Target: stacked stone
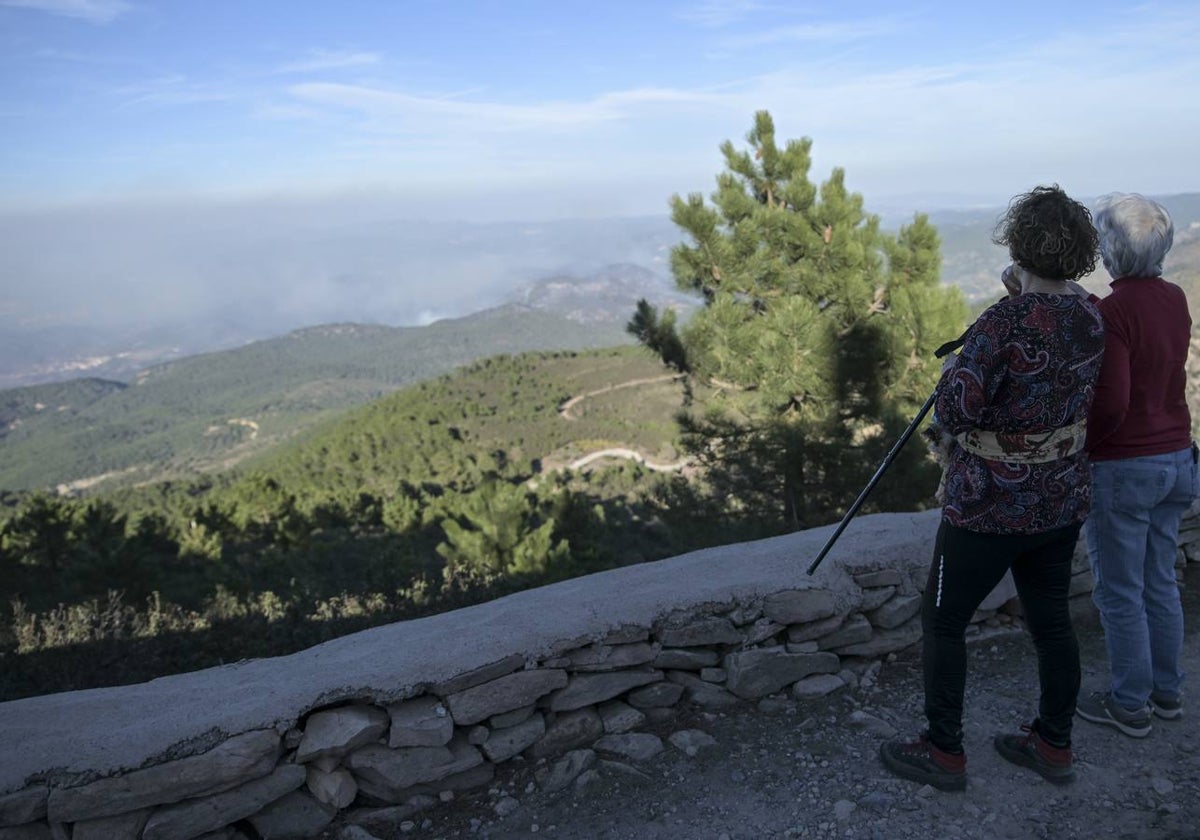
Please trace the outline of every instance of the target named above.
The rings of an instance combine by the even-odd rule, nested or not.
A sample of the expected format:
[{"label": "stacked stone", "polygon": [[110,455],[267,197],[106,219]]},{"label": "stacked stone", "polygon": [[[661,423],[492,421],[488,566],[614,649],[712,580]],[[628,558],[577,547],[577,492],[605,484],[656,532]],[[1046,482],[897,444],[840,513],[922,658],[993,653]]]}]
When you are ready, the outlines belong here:
[{"label": "stacked stone", "polygon": [[827,589],[775,593],[756,605],[705,616],[677,616],[655,629],[627,627],[601,640],[532,663],[517,655],[428,688],[422,695],[391,704],[354,703],[316,711],[281,737],[274,729],[243,733],[199,754],[76,786],[34,786],[0,798],[0,840],[59,836],[71,825],[73,839],[188,840],[224,830],[245,819],[264,837],[310,837],[320,833],[339,811],[360,803],[350,822],[400,820],[457,791],[488,784],[497,765],[520,756],[536,761],[566,756],[539,775],[544,788],[562,788],[589,769],[597,754],[633,761],[648,760],[664,748],[657,735],[633,731],[673,716],[672,707],[685,700],[703,707],[721,707],[790,689],[800,698],[818,697],[844,685],[843,658],[876,657],[917,641],[919,595],[904,592],[904,576],[891,570],[858,575],[859,596],[853,604],[838,604]]},{"label": "stacked stone", "polygon": [[[488,785],[500,764],[516,759],[543,763],[535,776],[544,790],[559,790],[594,773],[597,761],[617,765],[648,760],[664,748],[659,736],[638,730],[670,720],[680,702],[713,709],[786,692],[801,700],[817,699],[878,670],[878,659],[920,641],[920,581],[894,569],[872,570],[861,564],[852,585],[836,593],[821,588],[780,591],[755,602],[700,614],[671,615],[653,628],[626,626],[593,643],[563,647],[540,659],[515,655],[440,683],[421,686],[420,694],[391,703],[353,702],[315,710],[287,732],[263,730],[241,733],[200,753],[101,779],[43,782],[0,797],[0,840],[39,840],[69,836],[74,840],[233,840],[243,835],[234,825],[247,820],[263,838],[314,837],[339,814],[350,824],[393,826],[456,792]],[[1000,588],[975,616],[976,626],[1000,627],[1013,619],[1011,595]],[[1200,553],[1200,515],[1185,525],[1183,554]],[[1084,554],[1078,555],[1080,591],[1091,590]]]},{"label": "stacked stone", "polygon": [[[1073,553],[1069,594],[1072,610],[1088,611],[1094,609],[1092,599],[1095,582],[1090,563],[1085,538],[1081,535]],[[1200,561],[1200,501],[1187,512],[1182,520],[1178,540],[1178,549],[1175,566],[1177,578],[1182,581],[1187,563]],[[1006,617],[1020,618],[1023,612],[1009,575],[1003,584],[985,600],[984,607],[993,608],[997,618],[1004,621]],[[976,621],[981,616],[977,612]]]},{"label": "stacked stone", "polygon": [[1200,504],[1194,504],[1182,521],[1178,540],[1180,548],[1176,564],[1177,572],[1180,576],[1187,563],[1200,561]]},{"label": "stacked stone", "polygon": [[280,735],[272,730],[258,730],[239,734],[202,753],[72,787],[33,786],[0,799],[0,840],[38,840],[68,836],[75,840],[123,840],[128,837],[149,840],[187,840],[221,831],[231,824],[250,817],[253,822],[264,809],[302,786],[306,778],[303,766],[280,760],[283,752]]}]

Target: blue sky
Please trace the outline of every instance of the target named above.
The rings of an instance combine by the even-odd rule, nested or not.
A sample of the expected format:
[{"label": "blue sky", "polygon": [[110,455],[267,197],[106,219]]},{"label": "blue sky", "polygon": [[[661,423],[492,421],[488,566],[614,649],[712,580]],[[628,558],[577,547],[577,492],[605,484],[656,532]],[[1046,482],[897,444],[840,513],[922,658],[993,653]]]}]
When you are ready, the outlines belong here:
[{"label": "blue sky", "polygon": [[0,206],[10,211],[48,204],[385,192],[445,217],[480,218],[662,213],[671,192],[709,191],[722,162],[716,147],[726,138],[741,142],[757,108],[771,109],[781,137],[813,137],[815,179],[842,165],[868,205],[998,203],[1035,183],[1055,181],[1081,196],[1121,189],[1157,193],[1200,190],[1197,140],[1200,136],[1200,5],[1194,2],[819,3],[742,0],[500,2],[227,0],[0,0]]}]

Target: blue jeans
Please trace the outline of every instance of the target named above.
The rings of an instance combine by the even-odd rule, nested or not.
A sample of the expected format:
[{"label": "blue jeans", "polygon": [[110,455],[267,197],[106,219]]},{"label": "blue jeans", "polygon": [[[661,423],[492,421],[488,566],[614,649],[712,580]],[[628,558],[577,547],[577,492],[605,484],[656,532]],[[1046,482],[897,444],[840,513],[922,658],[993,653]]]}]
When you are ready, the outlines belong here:
[{"label": "blue jeans", "polygon": [[1173,700],[1179,696],[1184,676],[1179,661],[1183,638],[1183,615],[1175,573],[1178,532],[1182,516],[1198,494],[1198,470],[1190,448],[1167,454],[1092,462],[1092,510],[1084,528],[1095,584],[1093,599],[1100,612],[1110,665],[1112,698],[1120,707],[1134,712],[1145,708],[1151,692]]}]

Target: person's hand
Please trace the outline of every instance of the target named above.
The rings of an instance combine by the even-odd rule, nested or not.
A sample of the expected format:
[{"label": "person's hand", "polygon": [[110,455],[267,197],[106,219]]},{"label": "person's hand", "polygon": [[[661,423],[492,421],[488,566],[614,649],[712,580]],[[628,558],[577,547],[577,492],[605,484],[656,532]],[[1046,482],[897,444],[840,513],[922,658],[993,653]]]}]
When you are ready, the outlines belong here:
[{"label": "person's hand", "polygon": [[1021,284],[1018,270],[1014,264],[1010,264],[1001,272],[1001,281],[1005,288],[1008,292],[1010,297],[1018,297],[1021,293]]}]

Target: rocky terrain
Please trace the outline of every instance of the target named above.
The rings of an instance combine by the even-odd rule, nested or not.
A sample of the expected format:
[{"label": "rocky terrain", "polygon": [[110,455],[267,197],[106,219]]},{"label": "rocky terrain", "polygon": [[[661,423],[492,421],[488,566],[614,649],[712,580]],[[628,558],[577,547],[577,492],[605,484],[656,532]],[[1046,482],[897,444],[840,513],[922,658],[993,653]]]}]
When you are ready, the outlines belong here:
[{"label": "rocky terrain", "polygon": [[[857,685],[812,702],[781,695],[723,710],[695,711],[649,730],[660,742],[627,742],[622,752],[581,750],[556,764],[510,763],[487,792],[444,796],[421,813],[394,812],[375,824],[332,827],[325,836],[342,840],[409,838],[457,838],[595,840],[814,838],[880,840],[935,837],[978,839],[1192,840],[1200,836],[1200,727],[1191,708],[1180,721],[1156,720],[1151,735],[1140,740],[1079,720],[1075,733],[1077,780],[1060,788],[1001,760],[991,747],[992,733],[1015,730],[1032,716],[1036,697],[1036,667],[1032,647],[1021,631],[987,633],[971,646],[965,722],[971,782],[965,793],[946,793],[891,777],[878,763],[879,741],[896,733],[908,737],[922,724],[920,655],[911,648],[859,676]],[[1076,616],[1084,664],[1084,690],[1103,686],[1106,667],[1099,621],[1089,608]],[[1190,625],[1184,651],[1189,672],[1200,673],[1196,627],[1200,620],[1200,579],[1194,574],[1184,594]],[[557,793],[544,792],[546,774],[564,769],[575,778]]]}]

